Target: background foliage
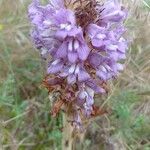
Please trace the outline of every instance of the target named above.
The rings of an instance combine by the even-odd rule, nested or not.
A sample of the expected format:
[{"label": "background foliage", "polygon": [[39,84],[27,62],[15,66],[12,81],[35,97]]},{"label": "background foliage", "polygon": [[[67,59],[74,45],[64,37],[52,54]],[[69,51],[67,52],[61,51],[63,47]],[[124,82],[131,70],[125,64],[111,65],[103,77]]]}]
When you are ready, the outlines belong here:
[{"label": "background foliage", "polygon": [[[27,7],[31,0],[0,0],[0,149],[9,150],[61,150],[62,128],[62,118],[61,113],[58,118],[51,118],[50,113],[51,103],[48,97],[47,91],[42,87],[41,82],[44,75],[44,63],[40,58],[38,53],[34,49],[29,36],[30,25],[27,18]],[[150,150],[150,67],[150,0],[121,0],[129,8],[129,18],[126,23],[128,30],[127,36],[131,44],[128,54],[128,59],[126,63],[126,68],[119,78],[117,80],[110,83],[110,91],[109,96],[97,98],[96,103],[102,107],[107,106],[110,110],[108,114],[100,117],[96,117],[94,121],[89,125],[82,145],[76,147],[76,149],[101,150]]]}]

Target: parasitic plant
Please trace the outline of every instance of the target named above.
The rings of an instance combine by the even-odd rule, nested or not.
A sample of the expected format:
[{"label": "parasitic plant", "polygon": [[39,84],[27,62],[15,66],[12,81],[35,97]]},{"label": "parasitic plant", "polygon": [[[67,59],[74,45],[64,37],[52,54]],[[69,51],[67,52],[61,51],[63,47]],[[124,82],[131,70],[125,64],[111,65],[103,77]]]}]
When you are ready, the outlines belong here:
[{"label": "parasitic plant", "polygon": [[32,40],[36,47],[40,52],[41,56],[47,61],[47,74],[43,84],[48,88],[49,92],[53,93],[58,92],[58,100],[53,104],[52,115],[56,116],[62,107],[70,118],[70,122],[74,129],[82,129],[82,123],[84,119],[88,119],[94,115],[96,111],[96,107],[94,105],[94,98],[95,94],[103,94],[108,92],[106,87],[107,81],[117,77],[123,69],[124,65],[122,60],[126,59],[127,42],[123,35],[126,30],[124,26],[124,22],[127,16],[127,10],[116,0],[109,0],[105,2],[101,2],[97,0],[50,0],[48,4],[44,6],[40,4],[40,0],[33,0],[28,9],[28,15],[33,26],[31,33]]}]

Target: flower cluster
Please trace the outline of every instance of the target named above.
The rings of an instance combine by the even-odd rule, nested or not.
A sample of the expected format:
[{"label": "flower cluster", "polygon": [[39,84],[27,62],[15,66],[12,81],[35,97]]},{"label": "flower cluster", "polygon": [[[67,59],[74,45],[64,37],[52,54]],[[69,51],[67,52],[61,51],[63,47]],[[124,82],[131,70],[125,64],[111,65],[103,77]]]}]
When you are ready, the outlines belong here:
[{"label": "flower cluster", "polygon": [[[46,6],[41,5],[39,0],[33,0],[32,4],[29,7],[29,17],[33,25],[31,36],[37,49],[39,49],[42,57],[48,60],[47,75],[48,73],[47,80],[49,89],[56,90],[56,89],[60,91],[60,101],[56,104],[61,108],[64,102],[66,109],[66,111],[72,115],[72,123],[77,128],[81,127],[83,117],[89,118],[93,113],[94,95],[107,92],[102,85],[110,79],[116,77],[123,68],[122,60],[126,58],[127,41],[122,37],[125,31],[124,22],[127,16],[127,13],[123,6],[121,6],[117,0],[109,0],[104,3],[97,2],[96,0],[50,0],[49,4],[45,5]],[[57,111],[54,104],[53,114],[58,112]]]}]

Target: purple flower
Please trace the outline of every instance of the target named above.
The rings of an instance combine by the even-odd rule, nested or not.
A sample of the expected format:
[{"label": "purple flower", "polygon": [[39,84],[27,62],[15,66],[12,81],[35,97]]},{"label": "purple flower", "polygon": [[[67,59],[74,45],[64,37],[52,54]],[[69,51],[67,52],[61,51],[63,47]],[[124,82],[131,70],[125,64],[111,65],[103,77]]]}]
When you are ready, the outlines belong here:
[{"label": "purple flower", "polygon": [[100,15],[100,23],[105,23],[107,24],[109,22],[118,22],[122,21],[126,18],[127,14],[127,13],[124,8],[125,7],[121,6],[119,2],[117,1],[119,0],[108,0],[108,1],[104,3],[102,7],[100,7],[101,12]]},{"label": "purple flower", "polygon": [[74,12],[68,9],[64,9],[66,8],[62,9],[59,9],[54,15],[54,22],[56,25],[57,26],[61,28],[59,29],[63,29],[70,30],[71,28],[71,26],[75,26],[76,24],[75,16]]},{"label": "purple flower", "polygon": [[129,45],[123,35],[126,30],[123,23],[127,16],[127,12],[123,6],[116,0],[109,0],[102,5],[99,5],[98,1],[88,0],[86,4],[82,1],[69,1],[69,2],[62,0],[51,0],[48,4],[44,6],[40,4],[40,0],[33,0],[28,10],[28,15],[33,27],[31,33],[32,40],[36,47],[41,53],[42,57],[46,58],[48,64],[47,69],[47,73],[50,78],[49,81],[53,87],[55,83],[60,84],[61,99],[68,103],[66,110],[71,110],[72,118],[72,122],[76,129],[81,128],[82,122],[82,118],[91,116],[93,110],[94,100],[94,94],[103,94],[106,93],[101,83],[107,83],[107,81],[116,77],[119,75],[120,71],[122,71],[124,66],[123,61],[126,57],[126,51]]},{"label": "purple flower", "polygon": [[94,90],[95,94],[104,94],[105,92],[105,90],[100,86],[101,80],[97,79],[92,79],[92,78],[88,80],[85,82],[85,85],[93,90]]},{"label": "purple flower", "polygon": [[75,129],[78,130],[82,130],[82,121],[80,115],[78,111],[77,111],[73,114],[73,118],[72,123]]},{"label": "purple flower", "polygon": [[92,90],[92,89],[88,87],[83,84],[80,88],[80,90],[78,94],[77,101],[77,105],[81,107],[83,107],[83,111],[85,116],[89,117],[91,113],[93,104],[94,104],[94,90]]},{"label": "purple flower", "polygon": [[[89,59],[90,63],[96,71],[96,75],[101,79],[105,81],[110,79],[116,76],[117,74],[118,76],[119,71],[122,71],[123,69],[123,65],[117,62],[112,59],[107,58],[100,55],[96,53],[95,53],[91,54],[91,55]],[[100,61],[95,61],[97,60],[102,60]]]},{"label": "purple flower", "polygon": [[52,15],[53,15],[55,11],[50,4],[49,4],[45,6],[41,6],[39,0],[33,0],[33,1],[30,5],[28,11],[29,12],[28,15],[31,21],[35,26],[39,28],[43,28],[45,26],[49,26],[51,23]]},{"label": "purple flower", "polygon": [[59,72],[60,72],[64,65],[62,60],[61,59],[57,59],[53,61],[52,61],[49,65],[47,70],[48,74],[55,74]]},{"label": "purple flower", "polygon": [[56,52],[56,51],[60,45],[62,43],[58,40],[54,39],[49,35],[50,36],[46,36],[46,33],[43,33],[45,32],[40,30],[34,29],[31,33],[32,40],[35,45],[37,49],[39,49],[42,56],[42,57],[47,58],[47,57],[49,54],[53,56]]},{"label": "purple flower", "polygon": [[106,39],[107,41],[107,36],[108,32],[106,27],[101,27],[95,24],[90,24],[88,27],[88,31],[90,39],[91,37],[91,42],[93,46],[98,47],[102,47],[105,43]]},{"label": "purple flower", "polygon": [[65,8],[64,4],[64,0],[51,0],[51,4],[55,10],[59,10],[61,8]]},{"label": "purple flower", "polygon": [[65,39],[62,44],[58,49],[56,53],[56,57],[61,58],[67,58],[69,62],[74,63],[75,63],[80,60],[84,61],[85,60],[86,60],[88,56],[90,51],[83,37],[83,35],[82,30],[78,28],[74,33],[74,35],[72,32],[72,35],[68,35]]},{"label": "purple flower", "polygon": [[59,75],[64,78],[68,77],[67,78],[68,85],[69,84],[73,84],[77,82],[78,82],[80,83],[85,81],[89,79],[90,77],[90,76],[82,66],[78,64],[79,65],[73,64],[68,66],[67,66],[63,69]]}]

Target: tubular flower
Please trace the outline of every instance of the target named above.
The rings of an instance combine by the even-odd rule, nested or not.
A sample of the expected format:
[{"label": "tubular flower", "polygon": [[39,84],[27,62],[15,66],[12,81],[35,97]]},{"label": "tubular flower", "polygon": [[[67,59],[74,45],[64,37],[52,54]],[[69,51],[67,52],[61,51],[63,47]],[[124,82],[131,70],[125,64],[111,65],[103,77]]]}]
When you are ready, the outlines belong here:
[{"label": "tubular flower", "polygon": [[[40,54],[48,61],[47,70],[47,76],[45,80],[45,83],[50,92],[59,91],[61,93],[56,104],[54,104],[52,112],[55,116],[63,106],[66,107],[66,113],[71,114],[72,118],[71,123],[77,128],[81,127],[83,118],[90,118],[94,110],[94,94],[102,94],[106,92],[106,88],[102,85],[107,82],[107,81],[116,77],[119,75],[120,71],[122,71],[124,66],[122,62],[126,57],[126,51],[128,47],[127,42],[123,35],[126,30],[124,26],[124,22],[127,16],[127,12],[123,6],[116,0],[109,0],[104,3],[93,0],[50,0],[48,4],[44,6],[40,4],[40,0],[33,0],[28,9],[28,15],[33,27],[31,32],[31,36],[36,48],[40,50]],[[57,104],[60,107],[55,107]]]}]

